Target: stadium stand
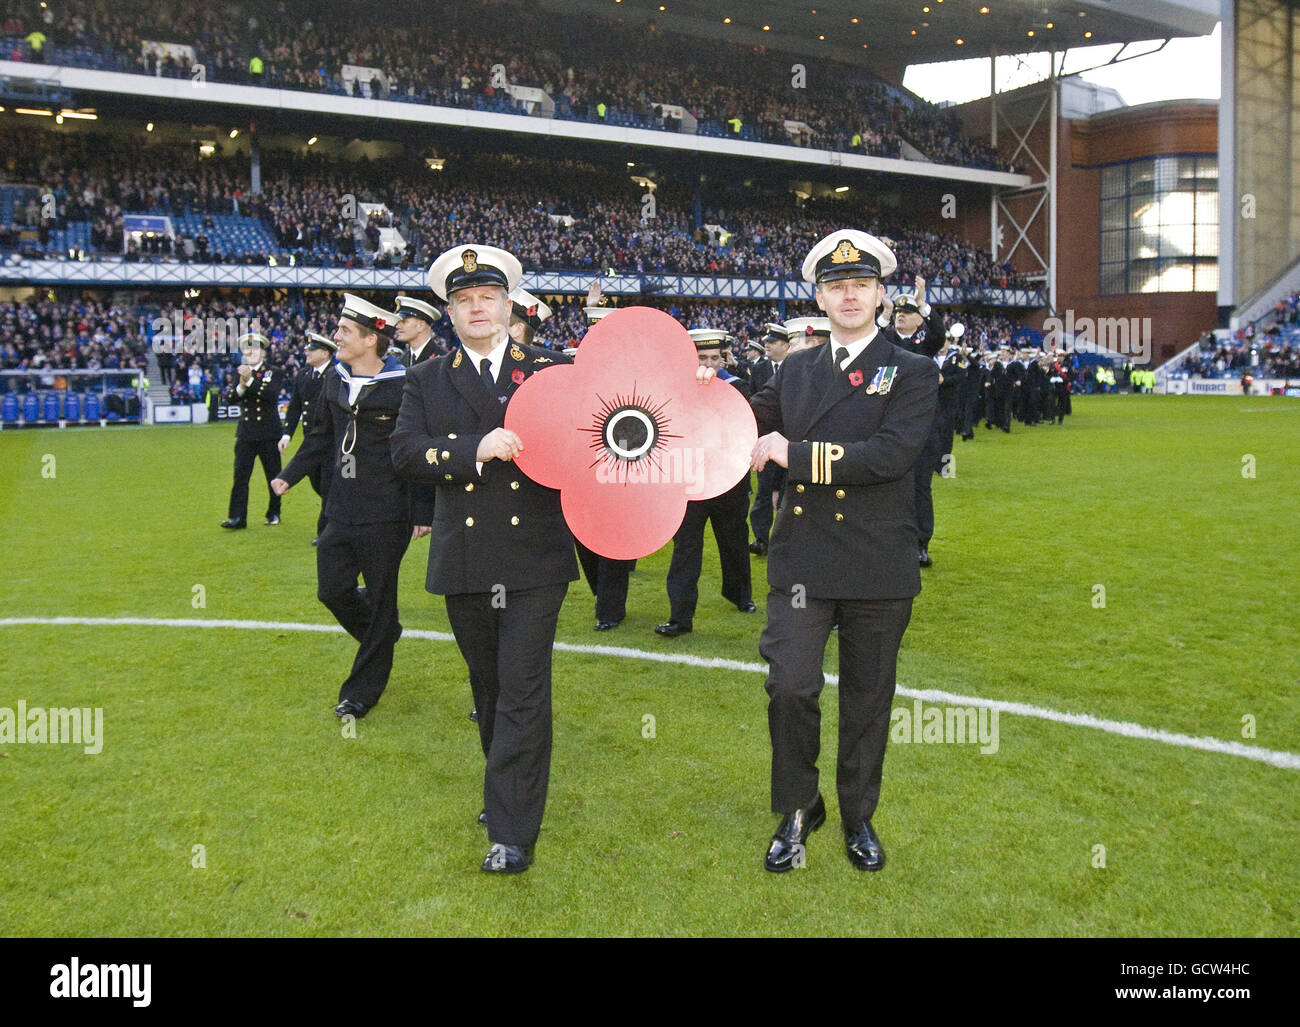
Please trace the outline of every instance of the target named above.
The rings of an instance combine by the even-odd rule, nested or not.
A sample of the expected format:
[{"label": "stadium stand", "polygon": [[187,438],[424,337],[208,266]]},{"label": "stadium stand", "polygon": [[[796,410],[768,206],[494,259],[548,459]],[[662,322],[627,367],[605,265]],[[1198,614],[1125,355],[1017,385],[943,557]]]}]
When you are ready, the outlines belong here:
[{"label": "stadium stand", "polygon": [[[557,118],[679,132],[683,121],[663,113],[664,106],[685,108],[698,124],[698,134],[897,157],[904,140],[936,162],[1014,171],[988,147],[962,137],[954,115],[860,69],[830,61],[815,63],[817,101],[792,96],[787,77],[770,71],[799,58],[735,45],[718,45],[664,31],[623,25],[617,18],[545,15],[525,7],[476,3],[430,7],[400,0],[386,6],[383,21],[356,21],[355,5],[334,0],[290,0],[248,8],[217,6],[165,9],[144,0],[64,0],[55,12],[29,0],[5,2],[0,52],[13,61],[49,63],[187,79],[201,63],[206,80],[369,96],[503,113],[527,112],[509,88],[524,85],[546,92]],[[364,82],[342,77],[344,64],[377,71]],[[24,33],[37,24],[48,40],[37,54]]]},{"label": "stadium stand", "polygon": [[[449,161],[444,172],[433,176],[418,157],[374,164],[269,152],[263,156],[261,196],[252,195],[247,162],[237,157],[202,157],[177,144],[141,147],[135,141],[96,132],[66,134],[24,128],[8,131],[0,140],[11,155],[3,171],[11,213],[2,247],[47,255],[123,253],[122,218],[131,213],[171,215],[176,239],[128,240],[125,249],[132,258],[320,265],[421,266],[466,235],[512,243],[529,268],[687,273],[750,278],[796,278],[801,256],[816,239],[850,220],[894,241],[900,260],[894,283],[905,286],[918,274],[933,282],[957,287],[1004,288],[1029,284],[1008,266],[996,264],[987,252],[951,236],[909,228],[873,209],[847,202],[716,191],[705,197],[697,218],[687,184],[666,175],[659,176],[655,218],[643,217],[642,189],[626,176],[576,160],[530,161],[524,176],[518,157],[480,154]],[[36,216],[34,196],[48,192],[56,198],[57,218],[40,222],[40,239],[20,230]],[[344,216],[346,199],[383,204],[389,215],[368,224]],[[396,228],[409,245],[403,256],[390,256],[379,251],[379,225]],[[703,225],[718,224],[729,234],[712,239]]]}]

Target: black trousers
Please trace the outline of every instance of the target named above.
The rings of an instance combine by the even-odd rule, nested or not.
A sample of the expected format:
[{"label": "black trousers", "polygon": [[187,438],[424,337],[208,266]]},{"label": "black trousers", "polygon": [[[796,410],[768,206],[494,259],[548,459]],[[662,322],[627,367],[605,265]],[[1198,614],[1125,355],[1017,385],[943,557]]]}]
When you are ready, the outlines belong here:
[{"label": "black trousers", "polygon": [[325,509],[328,499],[329,486],[332,479],[332,468],[327,460],[316,465],[308,475],[308,481],[321,500],[320,510],[318,515],[316,531],[317,537],[323,532],[326,522]]},{"label": "black trousers", "polygon": [[596,622],[619,622],[626,618],[626,603],[630,574],[636,565],[636,560],[616,560],[601,556],[579,543],[575,543],[577,553],[584,575],[593,594],[596,598],[595,617]]},{"label": "black trousers", "polygon": [[[406,521],[356,525],[328,522],[317,543],[318,599],[327,607],[341,625],[359,644],[352,666],[339,691],[339,701],[350,699],[368,708],[374,705],[385,690],[392,667],[394,647],[401,629],[398,617],[397,599],[399,566],[410,540],[411,525]],[[366,595],[358,593],[358,576],[365,580]]]},{"label": "black trousers", "polygon": [[839,727],[836,783],[842,822],[851,826],[872,818],[879,800],[883,762],[896,683],[897,652],[911,615],[912,599],[862,600],[815,599],[772,588],[767,601],[768,622],[760,638],[760,654],[770,667],[765,689],[770,697],[768,716],[772,750],[772,810],[784,814],[810,805],[819,791],[817,763],[820,747],[820,694],[824,685],[823,655],[832,624],[839,623]]},{"label": "black trousers", "polygon": [[552,740],[552,651],[559,611],[568,587],[563,583],[497,594],[481,593],[445,596],[447,614],[459,648],[467,664],[478,717],[481,745],[486,758],[483,799],[490,841],[495,844],[534,845],[539,834],[548,787]]},{"label": "black trousers", "polygon": [[673,551],[667,578],[667,590],[670,601],[670,619],[685,626],[691,626],[698,599],[698,584],[702,566],[705,525],[711,522],[721,561],[722,597],[738,605],[752,601],[747,516],[749,505],[747,481],[713,499],[688,502],[683,522],[673,539]]},{"label": "black trousers", "polygon": [[769,541],[774,516],[772,493],[781,491],[784,486],[785,469],[770,461],[757,475],[757,481],[753,503],[749,514],[751,527],[755,540],[767,545]]},{"label": "black trousers", "polygon": [[281,472],[281,457],[276,440],[252,441],[237,439],[235,445],[234,478],[228,513],[231,520],[246,520],[249,494],[249,483],[255,463],[260,459],[266,477],[269,500],[266,517],[279,516],[281,508],[281,499],[270,487],[270,483]]},{"label": "black trousers", "polygon": [[963,438],[969,437],[973,432],[982,398],[982,384],[977,388],[973,387],[966,391],[960,399],[960,409],[958,430]]},{"label": "black trousers", "polygon": [[[943,435],[934,424],[925,445],[913,466],[914,500],[918,530],[918,540],[921,548],[927,547],[932,537],[934,529],[934,519],[931,476],[939,470],[944,450]],[[949,433],[947,449],[951,452],[951,435]]]}]

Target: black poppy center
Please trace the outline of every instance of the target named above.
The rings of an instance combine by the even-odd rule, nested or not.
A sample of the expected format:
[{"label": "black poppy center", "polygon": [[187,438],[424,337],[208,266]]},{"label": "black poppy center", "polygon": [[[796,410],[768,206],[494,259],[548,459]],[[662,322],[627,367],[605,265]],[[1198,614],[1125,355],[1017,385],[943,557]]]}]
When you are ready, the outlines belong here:
[{"label": "black poppy center", "polygon": [[617,458],[627,461],[639,460],[654,448],[658,440],[658,425],[655,416],[650,412],[638,406],[629,405],[618,408],[611,412],[604,422],[601,434],[606,448]]}]

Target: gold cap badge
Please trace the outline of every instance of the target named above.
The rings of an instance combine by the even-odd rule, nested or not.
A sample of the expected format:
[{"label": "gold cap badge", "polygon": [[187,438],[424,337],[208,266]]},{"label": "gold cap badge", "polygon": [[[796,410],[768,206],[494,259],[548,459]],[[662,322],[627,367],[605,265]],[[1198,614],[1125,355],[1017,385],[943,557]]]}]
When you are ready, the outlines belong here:
[{"label": "gold cap badge", "polygon": [[861,259],[861,252],[847,239],[841,242],[835,249],[831,255],[831,262],[834,264],[843,264],[859,262]]},{"label": "gold cap badge", "polygon": [[474,273],[477,269],[477,253],[471,249],[466,249],[461,253],[463,270],[467,273]]}]

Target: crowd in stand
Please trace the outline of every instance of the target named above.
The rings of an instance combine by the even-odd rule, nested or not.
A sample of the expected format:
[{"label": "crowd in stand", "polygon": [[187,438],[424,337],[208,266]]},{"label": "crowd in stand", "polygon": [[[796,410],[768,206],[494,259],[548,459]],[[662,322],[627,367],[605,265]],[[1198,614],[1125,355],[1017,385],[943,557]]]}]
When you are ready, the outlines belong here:
[{"label": "crowd in stand", "polygon": [[52,301],[39,297],[23,302],[0,302],[0,369],[40,372],[63,370],[118,370],[145,366],[145,349],[134,310],[94,300]]},{"label": "crowd in stand", "polygon": [[[628,175],[574,160],[524,161],[508,155],[472,155],[447,160],[444,172],[431,172],[421,159],[344,162],[317,155],[263,154],[261,193],[251,193],[247,157],[201,156],[191,146],[97,133],[53,133],[31,129],[6,132],[0,179],[33,186],[25,216],[38,217],[42,239],[51,239],[51,228],[89,222],[92,246],[105,253],[121,253],[124,213],[214,216],[236,214],[258,219],[276,242],[266,250],[220,251],[202,230],[176,238],[131,239],[126,255],[207,262],[422,267],[446,248],[470,237],[514,250],[527,268],[796,279],[803,254],[819,238],[848,222],[891,240],[900,260],[895,282],[903,284],[919,274],[935,284],[970,289],[1017,287],[1028,283],[985,251],[948,235],[903,227],[897,220],[851,200],[797,200],[795,196],[717,189],[701,196],[698,224],[695,200],[685,183],[660,174],[652,197]],[[383,253],[379,245],[380,227],[395,227],[407,245],[401,253]],[[38,215],[32,196],[53,194],[56,210]],[[27,241],[22,248],[61,254],[62,247]],[[383,204],[385,213],[365,218],[364,203]],[[708,225],[722,226],[724,235],[709,232]]]},{"label": "crowd in stand", "polygon": [[[267,360],[291,377],[304,363],[305,332],[334,333],[341,296],[330,293],[299,293],[286,300],[273,300],[266,292],[190,301],[115,306],[106,302],[79,299],[56,302],[38,296],[20,303],[0,303],[0,369],[40,372],[64,369],[112,370],[148,367],[148,349],[157,354],[160,383],[168,388],[173,403],[199,402],[213,394],[229,402],[241,356],[236,344],[241,330],[258,330],[271,341]],[[631,298],[605,301],[612,306],[635,303],[662,308],[686,327],[712,327],[733,334],[732,363],[754,356],[746,344],[762,336],[764,322],[818,314],[811,303],[790,303],[783,314],[763,303]],[[547,296],[554,314],[543,325],[536,344],[561,349],[577,346],[588,329],[584,297]],[[996,312],[954,312],[948,319],[965,323],[968,343],[992,346],[1013,340],[1019,326]],[[203,347],[172,344],[178,317],[183,333],[191,332],[185,319],[193,317],[204,327]],[[433,328],[436,351],[448,353],[455,343],[445,318]],[[392,302],[391,294],[376,294],[376,303]],[[214,324],[221,334],[209,335]]]},{"label": "crowd in stand", "polygon": [[[904,139],[931,158],[945,162],[1010,171],[990,148],[962,138],[956,117],[847,64],[679,35],[659,25],[628,24],[616,16],[564,15],[492,0],[437,5],[397,0],[385,5],[383,18],[358,19],[356,5],[342,0],[288,0],[237,5],[164,5],[148,0],[63,0],[43,6],[35,0],[0,1],[0,51],[8,59],[96,64],[114,70],[193,79],[201,63],[203,80],[368,95],[454,106],[501,105],[505,84],[541,88],[556,102],[556,117],[601,121],[623,112],[648,127],[680,130],[680,120],[662,115],[662,104],[681,106],[716,133],[757,140],[897,157]],[[344,64],[365,68],[364,81],[342,78]],[[791,135],[786,122],[806,126]]]},{"label": "crowd in stand", "polygon": [[1218,341],[1211,332],[1202,337],[1199,345],[1182,360],[1179,370],[1201,377],[1231,377],[1248,376],[1300,381],[1300,330],[1295,327],[1300,321],[1300,293],[1293,293],[1286,298],[1278,301],[1271,313],[1238,329],[1225,341]]}]

